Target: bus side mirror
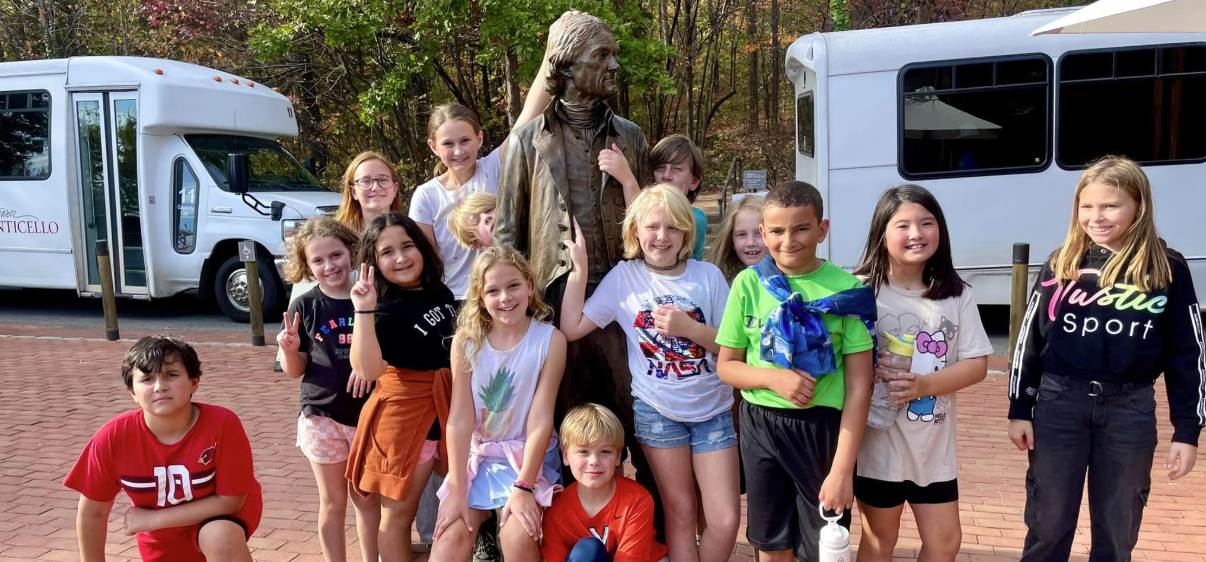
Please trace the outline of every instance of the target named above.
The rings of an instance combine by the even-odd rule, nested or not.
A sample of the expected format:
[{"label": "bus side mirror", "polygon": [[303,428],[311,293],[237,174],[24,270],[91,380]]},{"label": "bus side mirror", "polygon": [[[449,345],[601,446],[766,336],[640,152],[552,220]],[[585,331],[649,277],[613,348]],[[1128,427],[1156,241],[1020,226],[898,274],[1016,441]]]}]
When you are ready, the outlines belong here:
[{"label": "bus side mirror", "polygon": [[304,164],[305,169],[310,172],[313,176],[317,177],[318,176],[316,160],[312,157],[306,157]]},{"label": "bus side mirror", "polygon": [[228,188],[231,193],[244,194],[249,192],[250,168],[248,155],[239,153],[232,153],[228,155],[227,163],[228,167],[227,173],[228,181]]},{"label": "bus side mirror", "polygon": [[283,211],[285,207],[285,203],[280,201],[274,201],[270,204],[271,212],[270,216],[272,221],[280,221],[283,215]]}]

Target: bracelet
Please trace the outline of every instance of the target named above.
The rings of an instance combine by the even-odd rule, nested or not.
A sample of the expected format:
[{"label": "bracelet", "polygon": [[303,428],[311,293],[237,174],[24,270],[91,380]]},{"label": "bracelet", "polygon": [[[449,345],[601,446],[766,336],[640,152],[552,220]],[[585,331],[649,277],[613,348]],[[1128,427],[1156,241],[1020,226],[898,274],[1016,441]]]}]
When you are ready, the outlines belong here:
[{"label": "bracelet", "polygon": [[354,313],[357,314],[375,314],[375,310],[355,310]]},{"label": "bracelet", "polygon": [[533,486],[525,481],[521,480],[518,480],[513,484],[513,488],[525,491],[531,494],[534,494],[534,490]]}]

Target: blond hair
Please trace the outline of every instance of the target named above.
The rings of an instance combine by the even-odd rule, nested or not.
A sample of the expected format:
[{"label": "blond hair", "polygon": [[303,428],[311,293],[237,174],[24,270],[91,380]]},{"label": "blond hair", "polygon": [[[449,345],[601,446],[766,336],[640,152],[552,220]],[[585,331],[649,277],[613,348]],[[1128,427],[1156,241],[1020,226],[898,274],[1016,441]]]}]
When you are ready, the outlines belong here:
[{"label": "blond hair", "polygon": [[[428,140],[434,143],[436,139],[436,134],[441,126],[450,121],[464,121],[471,126],[475,134],[481,131],[479,117],[473,109],[458,103],[446,103],[437,106],[433,109],[428,121]],[[449,169],[442,161],[438,161],[433,170],[433,176],[439,176]]]},{"label": "blond hair", "polygon": [[760,196],[746,196],[728,209],[724,218],[720,224],[714,239],[714,243],[707,253],[706,260],[716,265],[724,275],[726,279],[730,280],[746,267],[735,252],[732,239],[732,235],[735,228],[735,221],[738,214],[744,211],[754,213],[760,218],[764,202],[764,198]]},{"label": "blond hair", "polygon": [[[493,194],[481,192],[471,194],[453,206],[449,212],[447,220],[447,225],[452,235],[463,248],[470,249],[476,241],[476,228],[480,220],[480,215],[494,210],[497,205],[497,197]],[[487,246],[493,241],[480,241]]]},{"label": "blond hair", "polygon": [[455,336],[462,343],[465,361],[472,367],[484,340],[492,325],[492,319],[485,307],[483,296],[486,272],[494,265],[509,265],[515,267],[531,288],[531,296],[527,308],[527,314],[537,321],[546,321],[552,317],[552,309],[544,299],[537,287],[532,269],[521,253],[509,246],[492,246],[482,251],[471,268],[466,299],[457,319],[457,328]]},{"label": "blond hair", "polygon": [[294,284],[314,279],[308,265],[308,258],[305,251],[306,245],[312,240],[324,237],[329,237],[337,239],[347,247],[352,265],[355,266],[355,252],[359,236],[347,226],[328,216],[315,216],[306,221],[292,238],[287,249],[287,262],[284,267],[285,281]]},{"label": "blond hair", "polygon": [[615,414],[605,407],[594,403],[585,403],[570,410],[565,417],[560,428],[560,441],[563,448],[567,450],[577,446],[593,446],[597,445],[610,446],[618,451],[624,447],[625,434],[622,426]]},{"label": "blond hair", "polygon": [[659,184],[640,191],[631,201],[622,224],[624,258],[629,259],[643,258],[638,237],[638,229],[646,214],[657,207],[663,209],[669,217],[673,226],[683,232],[683,242],[677,256],[681,260],[688,260],[693,252],[695,237],[695,225],[691,204],[679,188],[669,184]]},{"label": "blond hair", "polygon": [[1087,233],[1081,228],[1078,218],[1081,193],[1089,184],[1100,183],[1125,191],[1136,203],[1136,215],[1126,234],[1123,248],[1108,259],[1099,277],[1099,287],[1110,287],[1120,280],[1134,285],[1141,291],[1145,292],[1166,287],[1171,282],[1171,268],[1167,253],[1155,227],[1154,208],[1149,180],[1139,165],[1125,157],[1107,156],[1092,164],[1083,174],[1076,187],[1068,233],[1051,266],[1059,281],[1073,281],[1079,278],[1078,269],[1084,255],[1092,242]]},{"label": "blond hair", "polygon": [[389,169],[391,177],[397,190],[395,197],[390,206],[389,211],[402,212],[400,194],[401,190],[397,174],[393,165],[386,157],[376,151],[365,151],[354,157],[347,167],[342,177],[342,191],[343,197],[335,218],[336,220],[352,229],[357,234],[362,232],[364,225],[363,212],[360,202],[353,197],[355,176],[357,168],[366,161],[373,160],[381,161]]}]

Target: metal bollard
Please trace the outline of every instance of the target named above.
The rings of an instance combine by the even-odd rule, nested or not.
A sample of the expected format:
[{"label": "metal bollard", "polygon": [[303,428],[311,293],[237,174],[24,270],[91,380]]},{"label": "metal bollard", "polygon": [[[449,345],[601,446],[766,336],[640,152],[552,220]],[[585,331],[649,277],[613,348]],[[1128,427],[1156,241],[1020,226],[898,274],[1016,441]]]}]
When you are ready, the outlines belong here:
[{"label": "metal bollard", "polygon": [[1011,298],[1010,303],[1008,353],[1010,363],[1012,363],[1014,351],[1024,315],[1027,299],[1029,258],[1029,243],[1014,243],[1013,250],[1011,285]]},{"label": "metal bollard", "polygon": [[102,300],[104,313],[106,337],[108,341],[116,341],[120,339],[118,322],[116,312],[115,296],[111,262],[107,240],[97,240],[96,244],[97,266],[102,292]]},{"label": "metal bollard", "polygon": [[255,247],[254,242],[247,240],[239,242],[239,251],[245,267],[252,334],[252,346],[265,346],[264,330],[262,312],[262,294],[258,274],[258,262],[255,256]]}]

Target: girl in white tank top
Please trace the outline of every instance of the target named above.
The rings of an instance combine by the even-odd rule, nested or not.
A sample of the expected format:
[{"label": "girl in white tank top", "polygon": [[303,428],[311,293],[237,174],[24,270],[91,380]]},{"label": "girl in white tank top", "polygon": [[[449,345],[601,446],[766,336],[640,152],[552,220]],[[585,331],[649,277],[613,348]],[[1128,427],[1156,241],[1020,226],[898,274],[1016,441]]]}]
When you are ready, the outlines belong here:
[{"label": "girl in white tank top", "polygon": [[[437,521],[432,558],[468,559],[478,527],[491,510],[499,509],[500,537],[511,534],[512,540],[500,540],[505,558],[522,561],[539,557],[537,539],[541,534],[541,515],[560,487],[560,457],[553,429],[553,405],[564,368],[566,341],[561,332],[546,322],[552,311],[535,289],[533,276],[523,256],[511,248],[495,246],[484,250],[471,271],[467,299],[460,313],[452,350],[453,381],[451,411],[447,428],[449,472],[439,492],[441,504]],[[522,551],[508,552],[508,544],[514,550],[523,544]]]}]

